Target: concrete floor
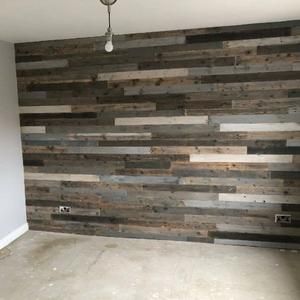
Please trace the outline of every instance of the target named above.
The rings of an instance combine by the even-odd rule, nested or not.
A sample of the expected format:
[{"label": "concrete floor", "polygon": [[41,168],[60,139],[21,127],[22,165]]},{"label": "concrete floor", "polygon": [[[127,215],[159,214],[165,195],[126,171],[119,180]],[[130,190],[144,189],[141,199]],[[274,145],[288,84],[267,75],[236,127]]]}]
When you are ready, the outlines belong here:
[{"label": "concrete floor", "polygon": [[262,300],[300,300],[300,252],[244,247],[177,242],[93,237],[30,231],[7,248],[0,251],[0,300],[32,300],[36,299],[75,300],[153,300],[157,299],[166,300]]}]

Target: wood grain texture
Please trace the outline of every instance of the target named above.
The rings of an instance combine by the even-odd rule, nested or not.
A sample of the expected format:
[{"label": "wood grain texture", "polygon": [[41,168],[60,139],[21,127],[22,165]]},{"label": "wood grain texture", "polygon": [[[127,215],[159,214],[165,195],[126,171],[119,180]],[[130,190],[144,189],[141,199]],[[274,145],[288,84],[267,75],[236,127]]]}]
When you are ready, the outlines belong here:
[{"label": "wood grain texture", "polygon": [[148,79],[159,78],[180,77],[185,77],[189,75],[189,73],[188,69],[182,68],[181,69],[177,69],[155,70],[151,70],[137,71],[125,72],[127,71],[122,72],[104,73],[98,74],[98,80],[101,81],[110,81],[131,80],[135,80],[133,79],[139,80]]},{"label": "wood grain texture", "polygon": [[273,131],[277,132],[282,131],[300,131],[300,123],[267,123],[269,124],[261,123],[257,123],[255,124],[221,124],[220,127],[220,131],[225,132],[233,132],[239,131],[252,132],[268,132]]},{"label": "wood grain texture", "polygon": [[16,64],[17,71],[18,70],[33,70],[42,69],[61,68],[68,67],[69,63],[68,60],[64,59],[59,59],[55,60],[56,59],[52,60],[35,61],[31,62],[21,62]]},{"label": "wood grain texture", "polygon": [[190,161],[193,162],[226,162],[249,163],[292,163],[293,161],[293,156],[291,155],[254,155],[256,154],[249,155],[217,154],[204,155],[198,154],[191,154],[190,157]]},{"label": "wood grain texture", "polygon": [[38,114],[49,113],[71,113],[72,111],[72,107],[69,105],[61,105],[59,106],[30,106],[20,107],[19,110],[20,114]]},{"label": "wood grain texture", "polygon": [[205,124],[208,122],[208,118],[206,116],[192,117],[178,116],[180,117],[155,117],[127,118],[116,118],[115,121],[115,125],[118,126],[125,126],[146,125],[165,125],[172,124],[170,125],[182,124],[186,125],[191,124]]},{"label": "wood grain texture", "polygon": [[[32,229],[110,236],[163,239],[243,245],[296,248],[300,245],[300,54],[300,20],[286,22],[122,35],[114,37],[115,51],[109,54],[104,51],[104,37],[39,42],[16,45],[16,55],[28,221]],[[282,226],[274,222],[274,216],[281,213],[291,214],[293,223]],[[59,214],[59,206],[71,206],[71,214]]]},{"label": "wood grain texture", "polygon": [[21,133],[24,134],[35,134],[46,133],[46,127],[44,126],[22,126],[21,129]]}]

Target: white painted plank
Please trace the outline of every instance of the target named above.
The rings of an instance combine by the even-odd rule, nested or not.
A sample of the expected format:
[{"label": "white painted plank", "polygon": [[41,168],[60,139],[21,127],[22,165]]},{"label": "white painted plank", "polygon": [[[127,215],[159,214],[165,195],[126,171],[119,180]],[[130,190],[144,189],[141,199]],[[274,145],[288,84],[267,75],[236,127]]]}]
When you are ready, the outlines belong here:
[{"label": "white painted plank", "polygon": [[203,193],[203,196],[199,197],[199,199],[195,200],[181,200],[185,207],[202,208],[210,208],[215,207],[215,206],[218,202],[218,194],[210,193]]},{"label": "white painted plank", "polygon": [[263,38],[257,39],[251,39],[232,41],[224,41],[223,44],[224,48],[241,47],[253,47],[258,46],[275,45],[292,44],[296,44],[300,42],[300,35],[294,35],[296,36],[278,37]]},{"label": "white painted plank", "polygon": [[60,181],[65,181],[86,182],[99,182],[99,176],[95,175],[75,174],[61,174],[57,173],[53,174],[47,173],[33,173],[25,172],[25,180],[39,180]]},{"label": "white painted plank", "polygon": [[46,133],[46,127],[44,126],[25,126],[21,127],[21,133],[24,134],[42,134]]},{"label": "white painted plank", "polygon": [[177,117],[148,117],[126,118],[116,118],[115,121],[115,125],[118,126],[125,126],[146,125],[167,125],[180,124],[184,125],[193,124],[207,124],[208,122],[208,117],[206,116],[179,116]]},{"label": "white painted plank", "polygon": [[151,147],[152,153],[155,154],[247,154],[247,147],[245,146],[229,146],[231,147],[223,146],[154,146],[156,147]]},{"label": "white painted plank", "polygon": [[110,81],[127,80],[140,79],[160,78],[181,77],[188,76],[188,72],[189,73],[187,68],[179,68],[175,69],[170,69],[154,70],[132,71],[117,72],[107,73],[99,73],[98,76],[98,81]]},{"label": "white painted plank", "polygon": [[24,106],[19,108],[20,115],[21,114],[34,114],[53,113],[71,113],[72,111],[71,105],[60,105],[56,106]]},{"label": "white painted plank", "polygon": [[252,124],[250,123],[246,124],[242,123],[238,124],[234,123],[220,124],[220,131],[223,132],[243,132],[241,131],[250,132],[269,132],[273,131],[277,132],[286,131],[299,131],[300,129],[300,123],[290,122],[292,123],[262,123]]},{"label": "white painted plank", "polygon": [[292,163],[293,161],[293,155],[255,155],[257,154],[249,155],[241,155],[219,154],[191,154],[190,157],[190,161],[193,162],[225,162],[248,163]]},{"label": "white painted plank", "polygon": [[300,204],[300,198],[299,196],[285,195],[264,195],[258,194],[260,195],[250,194],[238,194],[224,193],[220,193],[219,196],[219,201],[241,202],[247,202],[268,203],[283,203],[296,204]]},{"label": "white painted plank", "polygon": [[[256,123],[254,124],[263,123],[287,123],[296,122],[300,120],[300,113],[294,113],[292,114],[268,114],[256,115],[252,114],[242,115],[212,115],[209,119],[211,123],[222,124],[236,124],[236,126],[240,126],[237,124],[251,124]],[[300,100],[300,98],[293,98],[293,100],[298,99],[296,100]]]}]

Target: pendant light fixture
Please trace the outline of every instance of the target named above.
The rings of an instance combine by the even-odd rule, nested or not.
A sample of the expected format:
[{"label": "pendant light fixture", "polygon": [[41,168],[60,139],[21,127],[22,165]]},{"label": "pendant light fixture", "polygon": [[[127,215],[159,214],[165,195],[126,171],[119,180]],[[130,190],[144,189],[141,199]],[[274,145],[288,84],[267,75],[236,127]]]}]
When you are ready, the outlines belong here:
[{"label": "pendant light fixture", "polygon": [[107,6],[108,14],[108,28],[106,34],[105,33],[106,38],[105,51],[108,52],[112,52],[114,48],[113,45],[113,34],[111,26],[111,6],[117,2],[117,0],[100,0],[103,5]]}]

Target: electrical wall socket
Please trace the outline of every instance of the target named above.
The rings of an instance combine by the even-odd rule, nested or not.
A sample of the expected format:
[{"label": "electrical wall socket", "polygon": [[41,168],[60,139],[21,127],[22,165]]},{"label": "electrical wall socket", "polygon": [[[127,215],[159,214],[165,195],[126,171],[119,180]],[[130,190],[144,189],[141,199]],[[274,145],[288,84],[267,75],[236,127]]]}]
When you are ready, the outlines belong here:
[{"label": "electrical wall socket", "polygon": [[275,223],[286,224],[291,224],[292,220],[292,216],[287,214],[276,214],[275,217]]},{"label": "electrical wall socket", "polygon": [[66,214],[71,213],[71,207],[65,206],[59,206],[59,212],[62,213]]}]

